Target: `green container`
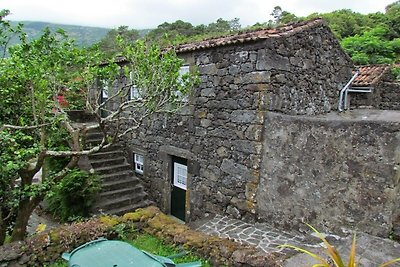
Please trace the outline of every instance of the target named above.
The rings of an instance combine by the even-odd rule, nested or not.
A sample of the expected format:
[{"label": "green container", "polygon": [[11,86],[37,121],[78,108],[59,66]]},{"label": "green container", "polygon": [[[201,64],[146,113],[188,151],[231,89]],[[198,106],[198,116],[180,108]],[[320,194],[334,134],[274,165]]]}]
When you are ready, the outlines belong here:
[{"label": "green container", "polygon": [[142,251],[131,245],[123,241],[109,240],[104,238],[89,242],[75,249],[70,253],[63,253],[62,258],[68,261],[68,266],[71,267],[173,267],[178,266],[197,267],[201,266],[201,262],[196,262],[181,264],[176,264],[169,258],[155,255]]}]

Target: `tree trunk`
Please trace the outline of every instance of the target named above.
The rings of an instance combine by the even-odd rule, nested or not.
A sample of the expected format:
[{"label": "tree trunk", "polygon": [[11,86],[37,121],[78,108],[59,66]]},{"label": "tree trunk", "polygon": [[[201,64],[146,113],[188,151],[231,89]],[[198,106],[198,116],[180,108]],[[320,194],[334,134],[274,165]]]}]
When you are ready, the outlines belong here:
[{"label": "tree trunk", "polygon": [[24,199],[20,201],[17,215],[15,223],[11,237],[11,242],[23,240],[25,238],[28,222],[31,215],[33,211],[40,202],[42,199],[41,197],[37,197],[33,199]]},{"label": "tree trunk", "polygon": [[0,207],[0,246],[4,244],[6,236],[6,228],[7,230],[6,224],[3,219],[3,215]]}]

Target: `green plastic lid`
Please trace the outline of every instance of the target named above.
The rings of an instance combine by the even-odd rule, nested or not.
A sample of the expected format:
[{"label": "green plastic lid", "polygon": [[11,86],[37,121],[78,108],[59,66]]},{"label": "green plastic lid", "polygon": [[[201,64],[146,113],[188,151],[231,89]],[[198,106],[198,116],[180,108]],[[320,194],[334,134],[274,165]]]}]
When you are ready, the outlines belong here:
[{"label": "green plastic lid", "polygon": [[65,253],[61,256],[70,263],[67,264],[71,267],[145,267],[156,267],[175,266],[174,262],[167,258],[158,256],[144,252],[125,242],[121,241],[103,239],[99,239],[85,244],[75,249],[70,253]]}]

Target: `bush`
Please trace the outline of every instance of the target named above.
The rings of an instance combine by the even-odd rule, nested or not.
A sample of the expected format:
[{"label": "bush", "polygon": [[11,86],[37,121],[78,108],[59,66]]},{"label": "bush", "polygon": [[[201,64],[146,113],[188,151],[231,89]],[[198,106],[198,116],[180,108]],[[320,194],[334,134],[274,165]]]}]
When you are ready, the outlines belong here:
[{"label": "bush", "polygon": [[53,187],[46,197],[46,201],[47,205],[46,209],[62,220],[60,221],[72,221],[78,218],[88,216],[92,205],[98,192],[101,190],[101,186],[99,177],[78,169],[72,169],[62,181]]},{"label": "bush", "polygon": [[400,67],[393,67],[391,70],[392,73],[397,81],[400,81]]}]

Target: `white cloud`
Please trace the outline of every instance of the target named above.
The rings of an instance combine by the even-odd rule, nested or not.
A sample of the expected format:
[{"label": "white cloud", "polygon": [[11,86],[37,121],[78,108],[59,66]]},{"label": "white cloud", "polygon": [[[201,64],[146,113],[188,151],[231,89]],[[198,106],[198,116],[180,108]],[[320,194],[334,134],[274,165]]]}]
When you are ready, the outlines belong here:
[{"label": "white cloud", "polygon": [[70,0],[66,1],[48,0],[13,0],[3,1],[2,8],[10,9],[12,14],[8,19],[15,20],[27,20],[44,21],[82,25],[108,27],[116,27],[120,25],[127,25],[133,28],[152,28],[166,21],[170,23],[179,19],[190,22],[195,25],[203,23],[207,24],[216,20],[221,17],[225,19],[231,19],[238,17],[244,26],[251,25],[255,23],[268,21],[270,14],[275,6],[279,5],[283,9],[300,16],[304,16],[314,12],[321,13],[346,8],[362,13],[383,12],[385,7],[395,0],[369,0],[359,1],[338,0],[334,1],[312,0],[288,0],[284,1],[274,0],[267,1],[263,0],[150,0]]}]

